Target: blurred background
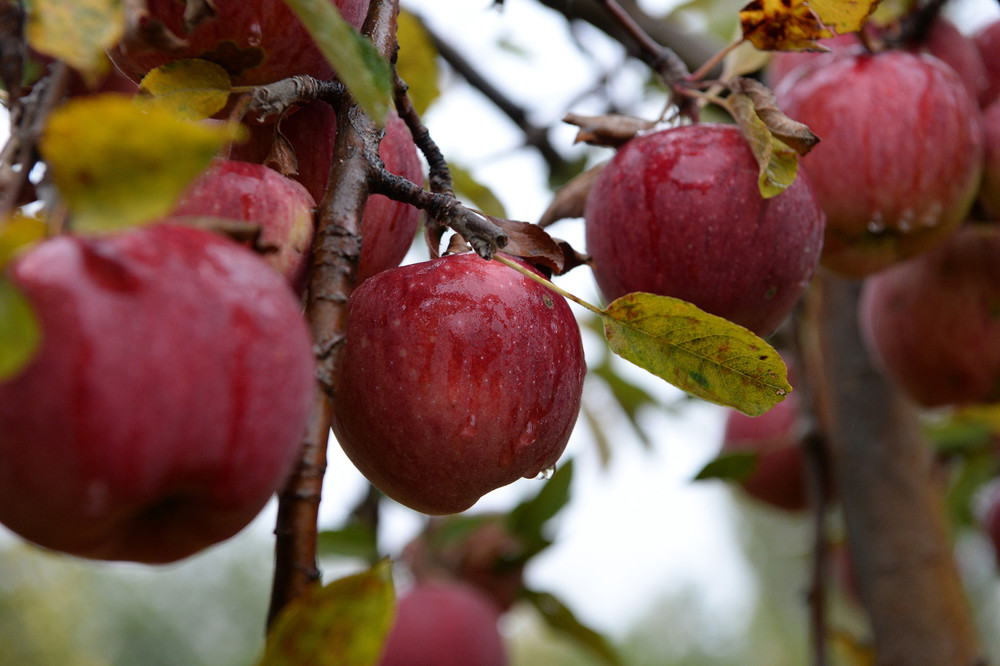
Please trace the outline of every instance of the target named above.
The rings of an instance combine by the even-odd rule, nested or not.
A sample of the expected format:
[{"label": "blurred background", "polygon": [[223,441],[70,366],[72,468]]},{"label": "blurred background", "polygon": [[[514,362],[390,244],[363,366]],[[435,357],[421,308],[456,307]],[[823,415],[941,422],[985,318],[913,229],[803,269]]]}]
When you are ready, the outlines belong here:
[{"label": "blurred background", "polygon": [[[810,517],[788,514],[751,502],[720,481],[691,481],[719,452],[725,411],[695,400],[609,354],[584,311],[579,308],[589,366],[606,374],[587,377],[583,414],[564,456],[575,460],[570,502],[553,522],[555,544],[531,562],[526,572],[528,586],[556,594],[585,624],[609,637],[629,665],[734,664],[806,664],[809,619],[806,606],[813,526]],[[242,535],[182,563],[160,568],[84,561],[43,552],[0,530],[0,665],[238,665],[251,663],[260,651],[271,579],[274,513],[272,504]],[[560,122],[565,113],[597,114],[615,110],[655,119],[666,98],[644,65],[628,59],[619,44],[588,24],[572,24],[534,0],[505,0],[501,9],[488,0],[403,0],[401,4],[451,45],[539,127],[551,128],[549,140],[569,163],[592,164],[610,156],[607,150],[572,146],[576,129]],[[448,161],[467,175],[466,189],[492,194],[511,219],[536,221],[551,200],[548,167],[535,150],[524,146],[524,133],[448,66],[440,63],[437,78],[441,93],[423,118]],[[956,536],[960,563],[990,655],[1000,659],[1000,593],[993,551],[983,538],[971,530]],[[594,657],[547,627],[530,607],[515,606],[502,623],[516,665],[596,664]],[[649,14],[666,17],[721,46],[735,35],[740,0],[640,1]],[[323,528],[336,529],[367,493],[367,484],[332,441],[321,512]],[[841,663],[864,663],[866,637],[863,616],[839,587],[830,596],[834,646]],[[385,500],[378,546],[393,557],[423,526],[422,516]],[[945,11],[969,34],[1000,15],[1000,5],[990,0],[954,0]],[[504,511],[537,492],[544,480],[523,480],[485,496],[471,512]],[[600,301],[589,272],[579,268],[556,282],[592,303]],[[562,220],[550,232],[584,249],[582,221]],[[351,558],[327,557],[322,564],[328,580],[365,566]],[[608,371],[633,387],[626,398],[607,381]],[[416,243],[407,261],[426,260],[426,249]]]}]

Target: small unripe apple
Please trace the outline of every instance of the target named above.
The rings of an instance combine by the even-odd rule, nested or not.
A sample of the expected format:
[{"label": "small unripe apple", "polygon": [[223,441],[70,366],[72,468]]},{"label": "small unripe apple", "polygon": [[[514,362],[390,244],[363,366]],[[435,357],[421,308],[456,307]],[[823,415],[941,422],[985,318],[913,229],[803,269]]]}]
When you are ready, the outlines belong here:
[{"label": "small unripe apple", "polygon": [[797,178],[790,188],[776,197],[764,199],[759,192],[757,163],[741,132],[733,125],[695,124],[638,136],[624,145],[597,178],[585,207],[587,251],[592,255],[595,278],[605,298],[613,300],[631,292],[648,292],[684,299],[711,313],[729,319],[761,335],[768,335],[784,320],[810,280],[821,253],[824,217],[805,178]]},{"label": "small unripe apple", "polygon": [[974,404],[1000,400],[1000,240],[1000,226],[965,224],[939,248],[870,277],[865,281],[859,303],[860,326],[868,349],[900,387],[918,403],[925,406]]},{"label": "small unripe apple", "polygon": [[978,196],[978,203],[983,213],[991,220],[1000,220],[1000,97],[983,110],[984,144],[984,166],[983,177]]},{"label": "small unripe apple", "polygon": [[507,266],[468,253],[386,270],[361,283],[350,297],[343,350],[335,382],[334,433],[349,458],[373,484],[391,498],[418,511],[430,514],[458,513],[472,506],[483,494],[523,477],[534,477],[555,464],[565,447],[579,411],[585,365],[578,326],[564,299]]},{"label": "small unripe apple", "polygon": [[827,218],[823,264],[848,277],[862,277],[931,248],[946,238],[967,215],[976,196],[982,171],[983,141],[979,110],[952,69],[930,55],[899,51],[863,55],[852,51],[810,68],[800,76],[787,79],[774,90],[781,109],[792,118],[808,125],[822,140],[801,162]]},{"label": "small unripe apple", "polygon": [[[358,268],[358,282],[385,269],[398,266],[410,248],[420,220],[420,211],[412,205],[395,201],[377,193],[368,198],[362,220],[362,251]],[[317,202],[322,201],[332,163],[336,132],[336,116],[329,104],[317,100],[281,120],[280,130],[296,154],[298,171],[293,178],[304,185]],[[386,118],[385,133],[379,146],[379,155],[388,171],[417,184],[423,184],[423,171],[414,141],[405,122],[392,111]],[[249,141],[230,147],[229,158],[260,163],[268,157],[274,138],[273,125],[251,125]]]},{"label": "small unripe apple", "polygon": [[304,285],[310,247],[314,234],[313,199],[302,185],[263,165],[217,158],[206,171],[193,182],[181,196],[172,212],[172,216],[202,216],[215,217],[258,225],[261,231],[256,246],[265,249],[265,260],[286,278],[298,292]]},{"label": "small unripe apple", "polygon": [[781,509],[792,511],[802,510],[809,506],[799,423],[798,401],[795,394],[791,394],[762,416],[750,417],[734,410],[728,411],[724,433],[723,452],[745,451],[757,454],[756,465],[752,474],[741,482],[742,487],[748,495],[762,502]]},{"label": "small unripe apple", "polygon": [[506,666],[508,659],[505,647],[497,626],[500,612],[491,602],[474,588],[455,582],[419,583],[401,596],[397,603],[396,616],[378,666]]},{"label": "small unripe apple", "polygon": [[42,242],[14,261],[6,274],[25,294],[40,321],[43,339],[35,358],[22,372],[0,384],[0,522],[25,538],[47,548],[89,558],[160,563],[181,559],[236,534],[256,516],[290,471],[303,434],[314,391],[314,364],[309,333],[296,299],[284,279],[248,249],[217,234],[189,227],[157,225],[102,237],[63,236]]},{"label": "small unripe apple", "polygon": [[983,27],[974,37],[975,41],[987,71],[988,83],[986,92],[981,102],[984,107],[1000,98],[1000,20],[996,20]]},{"label": "small unripe apple", "polygon": [[[185,3],[174,0],[145,0],[134,32],[108,54],[121,70],[137,82],[152,69],[179,59],[199,58],[215,62],[227,70],[234,85],[247,86],[266,84],[294,75],[309,75],[326,81],[335,77],[334,71],[299,19],[283,0],[212,0],[215,16],[204,19],[188,32],[184,21]],[[370,0],[329,0],[340,12],[345,21],[357,29],[364,23]],[[159,23],[173,35],[175,44],[171,45],[155,33]]]}]

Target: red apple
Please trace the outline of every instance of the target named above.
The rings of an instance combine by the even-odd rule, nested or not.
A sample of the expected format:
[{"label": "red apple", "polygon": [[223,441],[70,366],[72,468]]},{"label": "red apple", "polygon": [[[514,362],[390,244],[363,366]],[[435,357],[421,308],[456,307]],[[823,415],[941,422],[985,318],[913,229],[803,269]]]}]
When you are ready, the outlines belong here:
[{"label": "red apple", "polygon": [[976,516],[980,528],[993,548],[996,563],[1000,566],[1000,483],[993,481],[982,488],[977,496],[977,509]]},{"label": "red apple", "polygon": [[509,663],[505,647],[497,626],[500,611],[475,589],[455,582],[419,583],[398,599],[396,617],[388,637],[379,666],[505,666]]},{"label": "red apple", "polygon": [[783,321],[809,282],[821,252],[824,218],[805,178],[797,178],[790,188],[775,198],[763,199],[758,188],[758,166],[744,138],[734,125],[696,124],[638,136],[627,143],[603,170],[592,189],[585,208],[587,250],[591,254],[596,281],[608,301],[630,292],[649,292],[684,299],[709,312],[731,320],[761,335],[768,335]]},{"label": "red apple", "polygon": [[975,42],[979,49],[983,61],[987,71],[988,81],[987,89],[981,103],[985,107],[1000,97],[1000,20],[996,20],[984,26],[974,37]]},{"label": "red apple", "polygon": [[251,251],[219,235],[190,227],[158,225],[104,237],[60,236],[37,245],[10,265],[7,276],[25,293],[40,320],[44,339],[36,357],[20,374],[0,384],[0,522],[30,541],[51,549],[90,558],[157,563],[178,560],[234,535],[251,521],[287,476],[301,441],[315,386],[310,336],[295,297],[284,280]]},{"label": "red apple", "polygon": [[983,177],[978,196],[978,202],[982,211],[989,219],[1000,220],[1000,97],[983,110],[984,144],[985,148]]},{"label": "red apple", "polygon": [[533,477],[555,464],[565,447],[579,411],[585,367],[579,329],[565,300],[498,261],[485,261],[470,252],[383,271],[360,284],[350,299],[341,364],[335,382],[336,393],[333,429],[340,444],[359,470],[386,495],[409,507],[428,514],[457,513],[470,507],[485,493],[524,477]]},{"label": "red apple", "polygon": [[818,43],[830,51],[778,51],[772,52],[766,67],[765,74],[767,83],[772,89],[793,72],[799,73],[799,68],[804,65],[813,66],[819,62],[833,58],[835,52],[858,47],[860,43],[857,33],[848,33],[818,40]]},{"label": "red apple", "polygon": [[[185,3],[174,0],[145,0],[146,13],[140,18],[138,28],[108,54],[120,69],[137,82],[152,69],[178,59],[201,58],[220,64],[230,74],[233,84],[243,86],[261,85],[295,75],[309,75],[326,80],[334,78],[335,73],[303,25],[283,0],[212,0],[217,14],[199,22],[189,33],[185,26],[184,17]],[[330,0],[349,24],[359,29],[368,13],[369,0]],[[162,38],[150,38],[158,22],[181,41],[176,49],[168,47]]]},{"label": "red apple", "polygon": [[984,102],[988,93],[989,78],[986,66],[974,40],[964,35],[951,21],[939,16],[932,24],[921,47],[926,52],[938,58],[954,70],[973,99],[979,104]]},{"label": "red apple", "polygon": [[779,106],[791,117],[808,125],[822,140],[802,161],[827,219],[823,264],[848,277],[862,277],[931,248],[946,238],[967,215],[976,196],[982,169],[983,141],[979,110],[952,69],[930,55],[899,51],[874,54],[843,54],[779,85],[775,91]]},{"label": "red apple", "polygon": [[309,252],[314,233],[313,199],[302,185],[263,165],[217,158],[206,171],[191,184],[176,204],[171,216],[210,216],[259,225],[261,231],[257,245],[270,251],[265,256],[268,263],[282,274],[298,292],[304,287]]},{"label": "red apple", "polygon": [[885,370],[911,397],[924,406],[973,404],[1000,400],[1000,241],[1000,226],[967,224],[963,226],[941,247],[868,278],[864,285],[859,306],[860,325],[869,350]]},{"label": "red apple", "polygon": [[[420,211],[411,205],[398,202],[377,194],[368,198],[362,222],[362,250],[358,270],[358,281],[363,280],[383,270],[400,265],[411,244],[420,221]],[[309,104],[281,121],[280,130],[295,151],[299,172],[292,177],[305,186],[317,202],[322,200],[332,162],[336,130],[336,115],[326,102],[318,101]],[[386,131],[379,147],[379,154],[387,170],[418,184],[424,183],[422,167],[415,145],[405,122],[393,112],[386,119]],[[252,125],[250,138],[246,143],[233,145],[230,149],[229,158],[263,163],[267,158],[274,140],[274,125]]]},{"label": "red apple", "polygon": [[798,401],[795,394],[791,394],[762,416],[750,417],[734,410],[728,411],[723,440],[723,452],[748,451],[758,454],[756,465],[750,477],[740,483],[749,496],[775,507],[791,511],[803,510],[809,506],[799,423]]}]

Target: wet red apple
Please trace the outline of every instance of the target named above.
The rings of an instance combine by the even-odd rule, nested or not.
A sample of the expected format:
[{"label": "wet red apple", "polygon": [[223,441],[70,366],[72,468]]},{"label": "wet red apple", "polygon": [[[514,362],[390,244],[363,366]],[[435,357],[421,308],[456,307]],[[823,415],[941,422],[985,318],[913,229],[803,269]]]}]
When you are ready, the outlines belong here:
[{"label": "wet red apple", "polygon": [[22,372],[0,384],[0,523],[40,546],[88,558],[160,563],[184,558],[236,534],[252,520],[285,479],[297,453],[314,393],[314,367],[310,336],[296,299],[285,280],[248,249],[219,235],[190,227],[158,225],[104,237],[61,236],[38,244],[8,267],[7,276],[25,293],[41,323],[43,340],[35,358]]},{"label": "wet red apple", "polygon": [[995,221],[1000,219],[1000,97],[983,110],[984,146],[984,168],[983,177],[978,196],[978,202],[981,210],[987,218]]},{"label": "wet red apple", "polygon": [[983,106],[988,105],[1000,97],[1000,20],[994,20],[977,32],[974,38],[987,71],[988,81],[987,89],[982,101]]},{"label": "wet red apple", "polygon": [[792,118],[807,124],[822,140],[801,162],[827,218],[823,264],[848,277],[862,277],[936,246],[965,219],[976,196],[982,171],[983,141],[979,110],[953,70],[932,56],[899,50],[874,54],[843,54],[779,85],[775,91],[779,106]]},{"label": "wet red apple", "polygon": [[386,270],[360,284],[349,299],[344,347],[336,378],[333,431],[348,457],[377,488],[403,505],[428,514],[458,513],[470,507],[484,494],[523,477],[532,478],[555,464],[565,447],[579,411],[585,367],[579,330],[569,307],[561,297],[503,264],[467,253]]},{"label": "wet red apple", "polygon": [[758,165],[739,129],[730,125],[696,124],[637,136],[622,147],[596,180],[585,207],[587,251],[592,255],[595,278],[605,298],[613,300],[631,292],[648,292],[680,298],[765,336],[769,334],[784,320],[810,280],[821,253],[824,217],[805,178],[798,178],[783,194],[764,200],[758,189]]},{"label": "wet red apple", "polygon": [[926,406],[975,404],[1000,400],[1000,235],[1000,226],[992,224],[965,224],[938,249],[871,276],[865,281],[859,305],[860,326],[869,350],[894,381],[919,404]]}]

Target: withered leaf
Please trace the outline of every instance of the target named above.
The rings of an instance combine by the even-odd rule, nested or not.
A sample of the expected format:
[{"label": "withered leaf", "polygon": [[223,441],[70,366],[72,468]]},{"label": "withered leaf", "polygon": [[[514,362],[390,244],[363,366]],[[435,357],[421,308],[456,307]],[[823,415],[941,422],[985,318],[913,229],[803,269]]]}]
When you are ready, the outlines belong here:
[{"label": "withered leaf", "polygon": [[586,201],[590,191],[607,162],[603,162],[581,173],[570,180],[557,191],[552,201],[539,220],[539,226],[546,227],[562,219],[583,217]]},{"label": "withered leaf", "polygon": [[508,242],[502,250],[506,254],[522,258],[532,263],[539,264],[552,270],[556,275],[563,272],[565,261],[565,252],[560,246],[546,231],[535,224],[483,215],[489,220],[501,228],[508,235]]},{"label": "withered leaf", "polygon": [[740,11],[740,19],[743,37],[760,50],[824,50],[815,40],[834,36],[806,0],[753,0]]},{"label": "withered leaf", "polygon": [[820,140],[806,125],[788,117],[778,108],[773,92],[763,84],[755,79],[740,77],[730,81],[729,86],[733,92],[746,94],[752,102],[757,115],[771,133],[784,143],[792,148],[800,155],[806,155]]},{"label": "withered leaf", "polygon": [[563,117],[564,122],[580,127],[575,141],[600,146],[619,147],[631,139],[638,133],[655,127],[656,123],[637,117],[619,114],[609,114],[598,116],[586,116],[570,113]]},{"label": "withered leaf", "polygon": [[295,150],[290,141],[280,130],[281,119],[275,123],[274,135],[271,147],[264,161],[265,165],[288,177],[299,174],[297,156]]}]

